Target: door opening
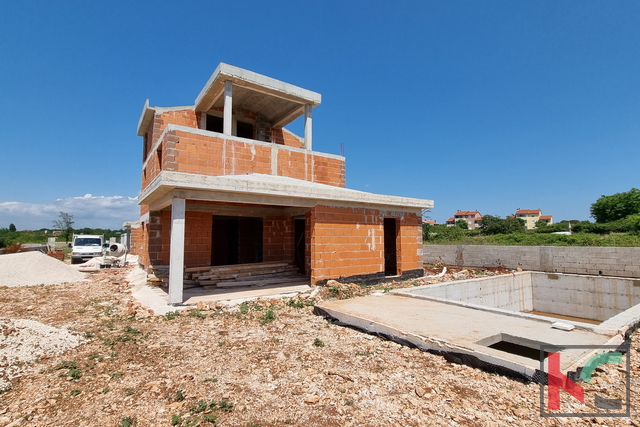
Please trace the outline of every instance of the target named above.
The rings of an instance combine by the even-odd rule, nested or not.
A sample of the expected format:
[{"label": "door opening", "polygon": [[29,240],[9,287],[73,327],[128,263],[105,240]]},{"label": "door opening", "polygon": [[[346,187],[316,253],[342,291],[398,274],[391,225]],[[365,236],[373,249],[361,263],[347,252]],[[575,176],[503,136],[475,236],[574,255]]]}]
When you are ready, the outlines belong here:
[{"label": "door opening", "polygon": [[393,275],[397,275],[397,254],[396,250],[397,232],[397,220],[394,218],[384,218],[384,245],[385,275],[389,276]]},{"label": "door opening", "polygon": [[306,264],[305,259],[306,249],[305,226],[305,219],[294,219],[294,263],[298,268],[301,274],[306,274]]},{"label": "door opening", "polygon": [[212,220],[211,266],[262,262],[263,226],[263,218],[247,217],[219,216],[214,215]]}]

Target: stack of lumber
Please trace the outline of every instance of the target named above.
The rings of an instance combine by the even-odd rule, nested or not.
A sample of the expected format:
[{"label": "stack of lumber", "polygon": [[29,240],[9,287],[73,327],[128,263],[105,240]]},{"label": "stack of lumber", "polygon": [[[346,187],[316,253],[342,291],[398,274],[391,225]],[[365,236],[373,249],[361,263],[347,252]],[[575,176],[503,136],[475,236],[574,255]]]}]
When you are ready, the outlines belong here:
[{"label": "stack of lumber", "polygon": [[308,285],[308,279],[298,273],[298,268],[290,263],[284,262],[265,262],[261,263],[257,263],[215,266],[193,267],[185,269],[186,276],[187,280],[192,281],[202,286],[206,289],[215,288],[223,288],[255,286],[263,286],[275,284],[282,284],[291,285],[304,283]]},{"label": "stack of lumber", "polygon": [[[169,278],[169,266],[153,266],[152,269],[153,273],[148,276],[147,281],[149,285],[155,286],[159,286],[164,288],[168,288]],[[195,281],[190,279],[186,273],[183,276],[183,288],[186,289],[199,286],[199,284]]]}]

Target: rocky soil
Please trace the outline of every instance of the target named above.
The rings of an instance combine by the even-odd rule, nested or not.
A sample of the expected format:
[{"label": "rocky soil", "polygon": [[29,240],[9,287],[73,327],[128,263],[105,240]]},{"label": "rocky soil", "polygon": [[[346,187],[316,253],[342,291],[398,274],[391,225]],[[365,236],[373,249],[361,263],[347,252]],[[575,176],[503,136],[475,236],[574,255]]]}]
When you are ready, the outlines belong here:
[{"label": "rocky soil", "polygon": [[[114,269],[90,274],[91,281],[47,286],[0,288],[0,306],[3,319],[27,319],[72,332],[86,341],[62,354],[48,353],[19,366],[21,375],[11,381],[11,388],[0,395],[0,425],[59,426],[182,426],[206,425],[237,426],[471,426],[638,425],[636,408],[640,402],[638,344],[634,340],[632,355],[632,418],[540,418],[539,413],[539,386],[447,362],[443,357],[407,347],[334,324],[313,314],[311,297],[282,301],[261,300],[233,308],[214,306],[156,317],[132,302],[125,269]],[[315,294],[314,299],[340,298],[420,284],[414,281],[381,285],[371,288],[333,283]],[[452,270],[432,282],[507,271]],[[607,387],[607,372],[600,372],[592,387]],[[426,273],[436,275],[441,269],[435,267]]]}]

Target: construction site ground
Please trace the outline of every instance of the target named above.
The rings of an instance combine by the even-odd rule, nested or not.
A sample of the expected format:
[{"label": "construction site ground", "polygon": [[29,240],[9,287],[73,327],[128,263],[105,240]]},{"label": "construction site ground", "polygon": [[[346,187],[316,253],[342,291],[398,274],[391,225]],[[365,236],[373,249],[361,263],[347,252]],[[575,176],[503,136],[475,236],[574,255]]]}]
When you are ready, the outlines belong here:
[{"label": "construction site ground", "polygon": [[[44,356],[26,365],[11,380],[11,387],[0,394],[0,426],[185,426],[204,425],[239,426],[473,426],[638,425],[636,408],[640,402],[637,377],[640,372],[638,333],[632,335],[631,390],[631,418],[542,418],[539,414],[539,386],[449,362],[441,357],[334,324],[313,313],[313,302],[334,298],[345,298],[425,283],[421,280],[387,283],[370,287],[332,282],[314,295],[282,300],[259,300],[230,308],[220,304],[156,317],[133,302],[126,268],[91,272],[89,281],[41,286],[0,288],[0,307],[3,319],[28,319],[59,328],[68,328],[87,341],[61,355]],[[449,269],[447,274],[427,281],[436,282],[489,274],[510,274],[506,271]],[[443,269],[434,266],[425,273],[435,275]],[[5,337],[14,331],[2,330]]]}]

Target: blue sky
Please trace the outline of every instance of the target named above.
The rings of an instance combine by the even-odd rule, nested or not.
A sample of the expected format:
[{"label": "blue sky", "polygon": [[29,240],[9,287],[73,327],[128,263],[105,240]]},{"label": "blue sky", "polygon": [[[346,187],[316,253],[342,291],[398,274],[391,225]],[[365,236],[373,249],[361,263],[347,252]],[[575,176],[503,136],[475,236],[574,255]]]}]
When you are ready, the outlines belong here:
[{"label": "blue sky", "polygon": [[343,143],[347,160],[347,187],[359,190],[436,200],[432,218],[442,223],[458,209],[505,216],[520,208],[539,208],[556,219],[589,219],[589,207],[598,197],[639,187],[640,115],[640,1],[361,1],[246,1],[240,2],[24,1],[0,3],[0,136],[0,228],[13,223],[20,229],[49,227],[60,209],[75,215],[76,226],[120,228],[122,221],[137,219],[136,197],[140,188],[141,138],[136,135],[137,122],[146,97],[153,106],[191,105],[218,63],[225,62],[321,93],[324,102],[314,110],[314,150],[338,154]]}]

